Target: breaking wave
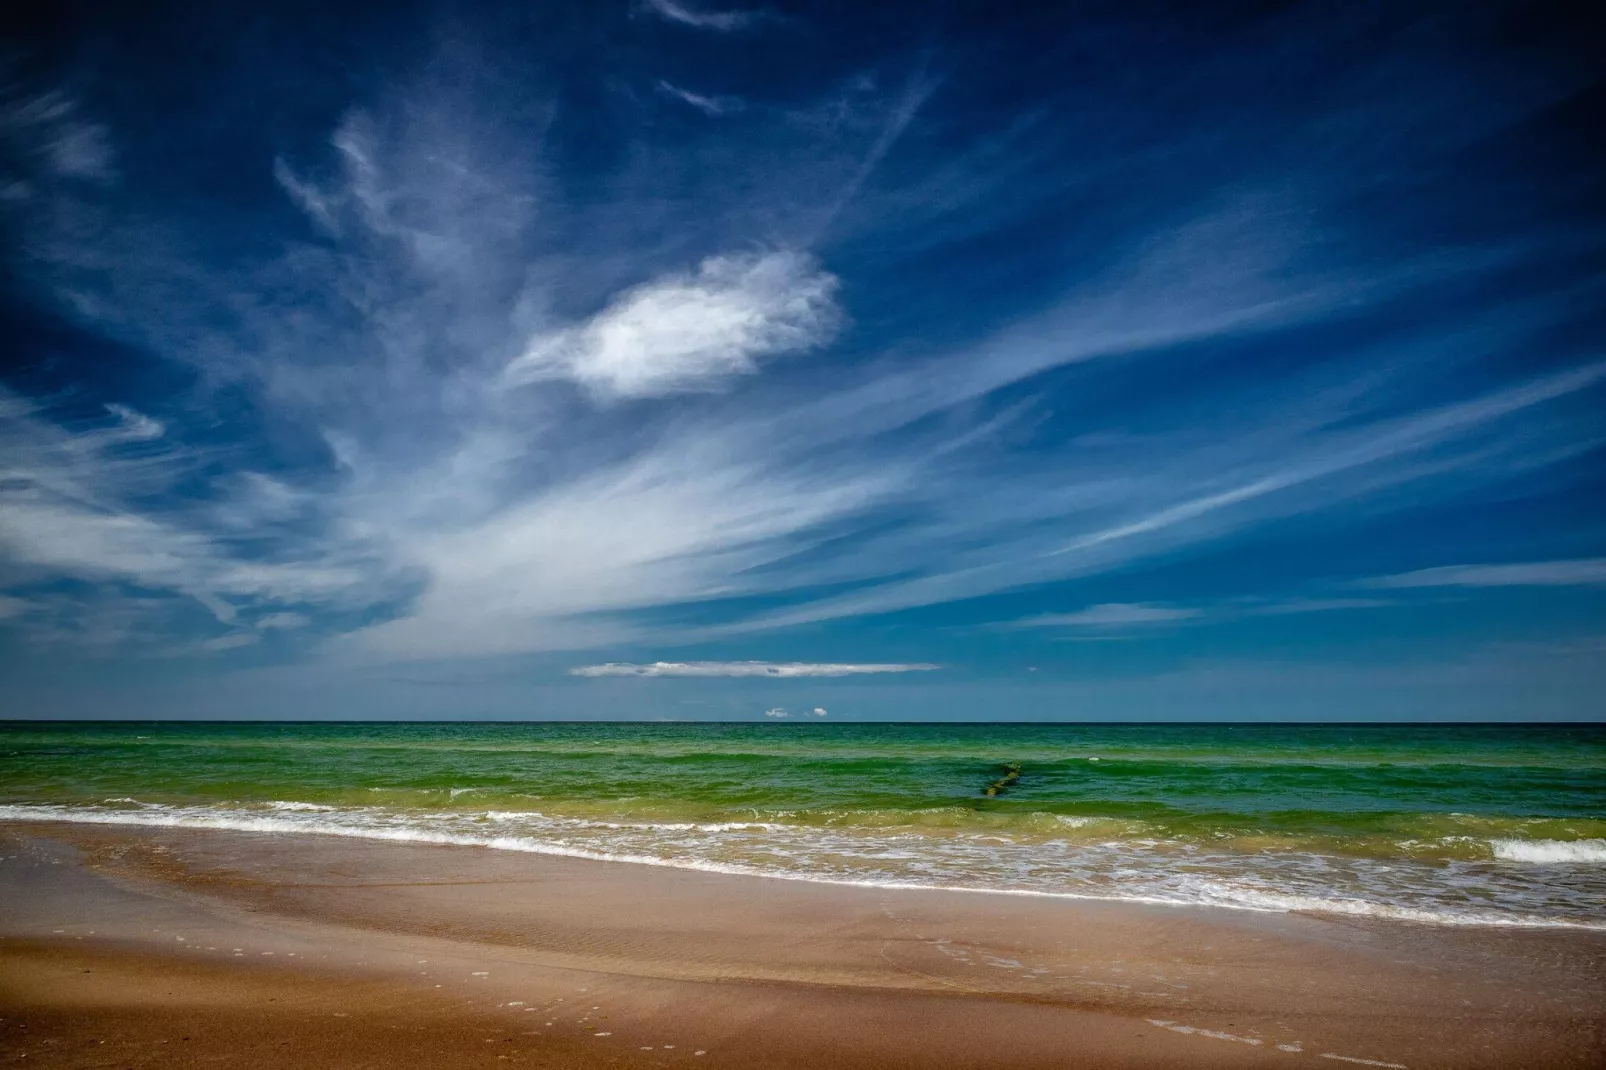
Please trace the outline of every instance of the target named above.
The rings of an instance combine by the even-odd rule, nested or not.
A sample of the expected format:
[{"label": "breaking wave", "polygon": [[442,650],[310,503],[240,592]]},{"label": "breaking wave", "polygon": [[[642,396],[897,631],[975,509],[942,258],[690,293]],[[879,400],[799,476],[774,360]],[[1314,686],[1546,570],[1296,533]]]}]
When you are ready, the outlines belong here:
[{"label": "breaking wave", "polygon": [[[1494,840],[1483,859],[1384,860],[1285,850],[1243,851],[1148,837],[1061,839],[1012,836],[1000,830],[931,829],[909,824],[825,826],[780,820],[666,821],[585,818],[528,811],[449,811],[375,807],[337,807],[289,801],[184,806],[117,799],[100,805],[0,804],[0,820],[229,830],[258,833],[318,835],[473,847],[774,878],[890,888],[926,889],[1373,917],[1424,923],[1606,929],[1605,841]],[[1083,821],[1063,823],[1086,832]]]}]

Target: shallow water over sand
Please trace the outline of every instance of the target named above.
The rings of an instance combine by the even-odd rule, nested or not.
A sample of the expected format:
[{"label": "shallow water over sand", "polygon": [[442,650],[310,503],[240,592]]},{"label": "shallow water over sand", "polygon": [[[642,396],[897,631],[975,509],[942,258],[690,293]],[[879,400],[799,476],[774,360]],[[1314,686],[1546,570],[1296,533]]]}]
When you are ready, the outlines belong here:
[{"label": "shallow water over sand", "polygon": [[[0,818],[205,827],[451,843],[817,880],[1384,915],[1447,923],[1606,926],[1606,731],[1594,726],[1198,726],[457,724],[331,725],[12,725],[0,728]],[[993,798],[984,793],[1018,764],[1020,775]]]}]

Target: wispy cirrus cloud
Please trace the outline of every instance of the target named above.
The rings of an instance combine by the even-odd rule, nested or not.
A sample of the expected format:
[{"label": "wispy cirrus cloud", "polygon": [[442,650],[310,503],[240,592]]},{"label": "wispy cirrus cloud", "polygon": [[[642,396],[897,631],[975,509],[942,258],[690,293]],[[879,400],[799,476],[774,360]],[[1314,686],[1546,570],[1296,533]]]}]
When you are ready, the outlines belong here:
[{"label": "wispy cirrus cloud", "polygon": [[569,670],[570,675],[585,677],[702,677],[790,679],[816,677],[830,677],[936,671],[942,666],[928,663],[823,663],[744,661],[740,662],[687,662],[613,663],[575,667]]},{"label": "wispy cirrus cloud", "polygon": [[[1345,420],[1298,419],[1273,434],[1288,436],[1267,454],[1259,434],[1239,438],[1233,461],[1224,463],[1220,447],[1195,454],[1175,450],[1168,459],[1170,475],[1131,476],[1108,504],[1099,502],[1098,492],[1109,487],[1090,472],[1080,508],[1064,507],[1065,527],[1084,526],[1085,532],[1056,545],[1035,528],[995,542],[973,556],[953,555],[950,566],[913,579],[902,578],[754,618],[747,627],[776,627],[898,610],[973,597],[1049,579],[1097,574],[1187,546],[1213,541],[1274,519],[1323,512],[1394,486],[1487,469],[1486,437],[1518,414],[1596,388],[1606,376],[1606,363],[1593,363],[1468,399],[1398,415],[1359,420],[1352,407]],[[1525,439],[1517,448],[1525,452],[1534,442]]]},{"label": "wispy cirrus cloud", "polygon": [[1287,616],[1320,613],[1387,608],[1397,605],[1393,600],[1377,598],[1333,597],[1313,597],[1253,603],[1243,607],[1238,611],[1245,615],[1260,616]]},{"label": "wispy cirrus cloud", "polygon": [[1473,588],[1521,586],[1552,587],[1606,585],[1606,558],[1443,566],[1367,580],[1365,586],[1397,589],[1463,587]]},{"label": "wispy cirrus cloud", "polygon": [[1075,629],[1094,631],[1131,631],[1214,624],[1251,618],[1289,616],[1391,607],[1398,603],[1378,598],[1334,597],[1302,597],[1281,599],[1240,598],[1189,605],[1146,603],[1109,603],[1094,605],[1074,612],[1042,614],[1013,621],[1007,627],[1015,628]]},{"label": "wispy cirrus cloud", "polygon": [[0,60],[0,131],[0,160],[7,166],[2,196],[7,200],[29,200],[48,193],[47,183],[66,181],[85,181],[104,185],[115,177],[114,154],[107,126],[86,117],[79,101],[72,94],[59,90],[29,93],[10,71],[12,56]]},{"label": "wispy cirrus cloud", "polygon": [[643,9],[666,21],[694,28],[722,32],[729,32],[749,28],[765,20],[768,16],[766,12],[742,10],[707,10],[698,5],[683,3],[678,0],[643,0]]},{"label": "wispy cirrus cloud", "polygon": [[1195,608],[1168,606],[1145,603],[1105,603],[1070,613],[1044,614],[1014,622],[1019,627],[1070,627],[1103,628],[1158,624],[1170,624],[1199,617],[1203,611]]},{"label": "wispy cirrus cloud", "polygon": [[[550,118],[569,97],[532,76],[520,98],[550,100],[499,126],[505,96],[478,100],[469,77],[379,88],[323,137],[241,151],[277,182],[278,203],[168,217],[159,197],[144,211],[112,212],[93,242],[65,229],[27,269],[81,328],[198,374],[206,386],[163,411],[119,395],[90,422],[36,405],[17,426],[31,443],[0,492],[7,589],[60,580],[131,586],[142,614],[159,595],[204,606],[217,628],[306,644],[335,659],[393,661],[654,647],[935,605],[1110,573],[1288,523],[1421,508],[1572,457],[1590,437],[1603,366],[1569,349],[1525,381],[1511,374],[1536,337],[1560,334],[1592,300],[1587,287],[1468,311],[1457,292],[1486,292],[1547,257],[1546,239],[1492,237],[1450,251],[1393,248],[1347,214],[1356,197],[1378,195],[1378,168],[1344,160],[1385,134],[1404,171],[1485,136],[1538,97],[1503,99],[1500,119],[1446,131],[1436,117],[1462,111],[1452,85],[1422,109],[1355,114],[1315,105],[1284,133],[1318,127],[1334,140],[1314,177],[1254,148],[1278,139],[1240,130],[1242,165],[1220,174],[1219,121],[1184,129],[1132,125],[1126,71],[1027,102],[1079,117],[1074,129],[1008,138],[964,111],[967,92],[939,93],[927,67],[965,71],[930,52],[890,95],[886,73],[855,70],[725,122],[646,125],[588,112],[579,150]],[[1299,607],[1106,604],[1040,617],[1040,627],[1115,628],[1346,608],[1365,600],[1311,599]],[[655,16],[709,30],[737,30],[752,16],[658,1]],[[1201,92],[1201,115],[1240,116],[1241,106],[1207,101],[1215,69],[1179,72],[1166,91]],[[266,424],[224,449],[206,436],[237,425],[239,395]],[[34,190],[47,199],[89,174],[76,164]],[[707,112],[708,99],[659,81],[661,90]],[[644,67],[619,76],[640,87],[669,67]],[[1257,46],[1238,41],[1237,62],[1259,63]],[[1457,313],[1397,316],[1401,306]]]},{"label": "wispy cirrus cloud", "polygon": [[228,634],[203,641],[196,645],[198,649],[205,652],[216,653],[251,646],[260,642],[260,636],[249,632]]},{"label": "wispy cirrus cloud", "polygon": [[665,95],[686,104],[710,117],[719,117],[743,110],[745,103],[740,97],[718,96],[696,93],[661,79],[656,82],[657,89]]},{"label": "wispy cirrus cloud", "polygon": [[282,607],[296,605],[324,609],[371,605],[382,582],[367,571],[376,562],[350,543],[344,553],[323,542],[298,547],[283,541],[272,554],[242,552],[239,529],[269,530],[283,514],[259,488],[275,486],[268,478],[231,497],[226,506],[179,499],[158,510],[147,503],[171,494],[175,485],[204,476],[211,461],[205,452],[168,439],[164,423],[121,404],[106,404],[102,418],[86,418],[70,429],[50,421],[45,411],[9,393],[0,394],[0,553],[5,581],[22,586],[68,577],[92,583],[127,583],[152,591],[168,591],[192,600],[224,625],[256,618],[286,620]]}]

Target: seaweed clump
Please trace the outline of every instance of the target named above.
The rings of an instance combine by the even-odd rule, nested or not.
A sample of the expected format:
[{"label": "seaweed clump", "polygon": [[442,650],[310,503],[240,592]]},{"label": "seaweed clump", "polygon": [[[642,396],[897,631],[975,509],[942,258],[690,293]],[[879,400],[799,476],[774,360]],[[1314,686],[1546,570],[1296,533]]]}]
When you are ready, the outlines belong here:
[{"label": "seaweed clump", "polygon": [[1003,775],[990,783],[981,791],[986,798],[994,798],[1005,792],[1021,777],[1021,762],[1011,762],[999,767],[1003,770]]}]

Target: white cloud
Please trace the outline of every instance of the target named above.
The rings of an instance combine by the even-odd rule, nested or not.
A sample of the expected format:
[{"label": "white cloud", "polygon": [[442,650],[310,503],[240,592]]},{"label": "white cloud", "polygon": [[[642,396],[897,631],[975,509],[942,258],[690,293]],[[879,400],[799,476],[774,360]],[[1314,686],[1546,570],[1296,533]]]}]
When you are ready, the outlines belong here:
[{"label": "white cloud", "polygon": [[1511,413],[1588,388],[1606,376],[1606,362],[1597,362],[1476,398],[1381,423],[1285,467],[1229,489],[1178,503],[1136,520],[1081,536],[1055,552],[1069,553],[1164,530],[1236,506],[1399,455],[1422,451]]},{"label": "white cloud", "polygon": [[200,650],[208,652],[217,652],[249,646],[259,642],[260,636],[253,633],[233,633],[200,642],[197,646]]},{"label": "white cloud", "polygon": [[828,711],[822,707],[816,707],[810,711],[812,716],[820,717],[824,717],[828,716]]},{"label": "white cloud", "polygon": [[65,92],[53,91],[30,96],[16,95],[18,87],[13,82],[0,89],[7,99],[0,99],[0,143],[14,156],[29,155],[39,160],[48,174],[55,177],[103,182],[113,179],[113,154],[106,127],[81,118],[79,103]]},{"label": "white cloud", "polygon": [[[110,586],[121,583],[194,600],[224,623],[233,623],[244,606],[269,613],[286,604],[354,608],[377,598],[371,561],[341,562],[342,551],[326,543],[314,546],[308,559],[243,560],[214,529],[223,526],[256,530],[281,507],[249,478],[237,480],[243,494],[219,493],[218,502],[156,510],[134,503],[158,498],[202,466],[203,457],[166,440],[164,424],[116,402],[103,407],[116,424],[72,428],[58,426],[15,396],[0,391],[0,558],[11,572],[27,579],[66,577]],[[83,612],[159,619],[172,608],[162,600],[139,596],[126,599],[125,612],[109,604],[106,589]],[[137,636],[139,624],[132,617],[117,630]],[[104,636],[107,630],[79,629],[80,634]],[[66,638],[72,630],[54,629]]]},{"label": "white cloud", "polygon": [[1019,627],[1078,627],[1101,628],[1170,623],[1199,617],[1202,611],[1192,608],[1170,607],[1146,603],[1107,603],[1092,606],[1072,613],[1039,615],[1016,622]]},{"label": "white cloud", "polygon": [[[428,574],[430,582],[407,616],[349,635],[341,645],[358,658],[431,657],[592,648],[637,639],[634,629],[600,613],[732,595],[752,587],[745,573],[785,557],[815,529],[854,514],[882,493],[893,473],[797,474],[766,467],[760,454],[741,459],[699,444],[685,448],[661,447],[626,465],[590,471],[456,529],[404,529],[392,533],[398,554]],[[402,488],[406,502],[418,497],[416,488]]]},{"label": "white cloud", "polygon": [[[1413,337],[1358,355],[1338,382],[1329,365],[1248,391],[1210,381],[1195,416],[1108,444],[1001,441],[1034,402],[1000,412],[999,393],[1053,367],[1068,369],[1044,402],[1101,432],[1102,380],[1071,365],[1143,354],[1162,375],[1160,349],[1312,323],[1446,278],[1443,266],[1403,263],[1395,276],[1313,269],[1311,215],[1209,209],[1193,224],[1162,212],[1153,231],[1124,235],[1107,271],[1078,279],[1037,310],[979,302],[970,312],[981,340],[948,347],[894,344],[752,392],[616,411],[572,404],[570,380],[603,399],[714,391],[772,358],[825,344],[841,323],[836,277],[798,252],[734,253],[676,273],[709,249],[815,248],[797,237],[853,198],[831,266],[847,275],[873,239],[906,256],[912,210],[882,196],[879,166],[892,150],[915,152],[930,81],[919,73],[890,109],[882,99],[844,126],[836,94],[806,122],[769,132],[759,154],[722,145],[715,173],[695,174],[706,158],[642,143],[642,169],[614,174],[591,210],[547,194],[543,151],[522,127],[511,141],[483,125],[496,107],[462,108],[423,94],[346,119],[323,166],[274,168],[283,191],[328,234],[269,263],[233,262],[187,246],[194,219],[124,225],[152,213],[116,211],[93,244],[67,237],[70,252],[100,258],[70,295],[104,311],[90,328],[201,369],[208,384],[242,383],[283,428],[304,428],[332,449],[333,469],[275,479],[236,470],[208,501],[165,492],[207,466],[184,458],[183,429],[117,408],[118,427],[56,427],[36,457],[0,436],[0,557],[7,568],[183,593],[243,627],[332,608],[393,605],[394,615],[333,641],[343,654],[397,660],[666,645],[695,631],[636,611],[698,602],[779,606],[770,613],[708,607],[731,632],[894,610],[1114,569],[1276,518],[1321,511],[1430,474],[1468,488],[1491,470],[1454,449],[1462,435],[1503,461],[1547,454],[1581,439],[1577,419],[1497,420],[1598,381],[1599,365],[1435,410],[1403,408],[1402,399],[1453,396],[1457,381],[1435,377]],[[920,196],[928,231],[970,225],[1016,194],[958,159]],[[746,13],[709,13],[668,1],[652,5],[661,17],[714,29],[737,27]],[[1090,606],[1061,625],[1114,628],[1116,609]],[[940,264],[942,240],[922,234],[918,254]],[[1488,323],[1471,322],[1462,341],[1489,346]],[[557,318],[552,309],[602,309],[591,317]],[[200,400],[191,415],[201,424],[219,417]],[[1022,176],[1031,158],[1022,156],[999,172]],[[1392,374],[1423,377],[1394,393]],[[238,470],[242,452],[209,460]]]},{"label": "white cloud", "polygon": [[339,236],[341,229],[336,217],[336,207],[328,196],[314,185],[299,178],[283,159],[275,159],[273,173],[277,183],[300,209],[325,233],[331,236]]},{"label": "white cloud", "polygon": [[1606,558],[1594,558],[1518,563],[1462,565],[1431,568],[1367,581],[1368,587],[1391,588],[1543,586],[1592,586],[1606,584]]},{"label": "white cloud", "polygon": [[110,403],[105,406],[106,410],[116,416],[121,422],[128,437],[134,440],[157,439],[164,434],[165,429],[162,423],[131,408],[120,404]]},{"label": "white cloud", "polygon": [[1244,615],[1265,616],[1280,616],[1390,607],[1397,604],[1388,600],[1373,598],[1301,598],[1277,601],[1241,604],[1236,611]]},{"label": "white cloud", "polygon": [[814,348],[832,338],[842,318],[834,299],[838,281],[802,253],[776,252],[763,255],[737,255],[706,258],[695,273],[665,276],[622,294],[585,324],[538,336],[506,370],[510,382],[525,383],[554,378],[569,378],[602,397],[644,397],[717,389],[729,377],[756,372],[759,359]]},{"label": "white cloud", "polygon": [[1396,603],[1374,598],[1298,598],[1277,600],[1242,598],[1200,605],[1181,606],[1146,603],[1116,603],[1095,605],[1073,613],[1040,615],[1013,622],[1008,627],[1067,627],[1097,630],[1151,625],[1182,624],[1192,625],[1225,622],[1255,617],[1288,616],[1391,606]]},{"label": "white cloud", "polygon": [[772,718],[785,718],[790,716],[789,712],[783,708],[775,707],[765,711],[764,716]]},{"label": "white cloud", "polygon": [[570,670],[571,675],[590,677],[634,676],[641,677],[752,677],[777,678],[832,677],[855,675],[933,671],[940,665],[925,663],[820,663],[742,661],[738,662],[695,662],[613,663],[576,667]]},{"label": "white cloud", "polygon": [[762,13],[749,11],[706,11],[672,0],[644,0],[645,9],[668,21],[691,27],[722,32],[729,32],[753,25],[764,17]]},{"label": "white cloud", "polygon": [[[1052,580],[1099,573],[1169,550],[1212,540],[1275,518],[1318,512],[1401,485],[1454,473],[1465,475],[1488,469],[1489,452],[1467,452],[1464,442],[1529,409],[1596,387],[1606,376],[1606,362],[1597,362],[1434,408],[1367,422],[1339,410],[1327,415],[1310,401],[1268,440],[1253,434],[1232,437],[1230,460],[1181,431],[1154,439],[1156,472],[1132,465],[1114,480],[1105,469],[1090,466],[1081,479],[1056,471],[1052,487],[1039,488],[1017,483],[1024,494],[985,514],[986,528],[994,537],[975,555],[952,554],[944,568],[759,616],[715,635],[774,628],[941,603]],[[1067,541],[1040,539],[1031,527],[1018,539],[1007,533],[1002,517],[1012,512],[1031,520],[1051,507],[1059,530],[1083,527],[1085,532]],[[952,544],[969,529],[964,518],[955,518],[953,528],[942,532]],[[1532,444],[1513,437],[1509,448],[1519,452]],[[1213,484],[1226,488],[1201,495],[1199,488]],[[838,411],[823,425],[833,426],[844,417]],[[1067,495],[1057,508],[1051,495]]]},{"label": "white cloud", "polygon": [[275,630],[298,629],[306,626],[311,622],[304,614],[289,612],[280,612],[265,615],[254,621],[254,626],[260,630]]},{"label": "white cloud", "polygon": [[721,96],[711,96],[692,92],[676,86],[664,80],[659,80],[656,84],[658,89],[663,93],[686,104],[711,117],[715,117],[742,110],[744,104],[740,98]]}]

